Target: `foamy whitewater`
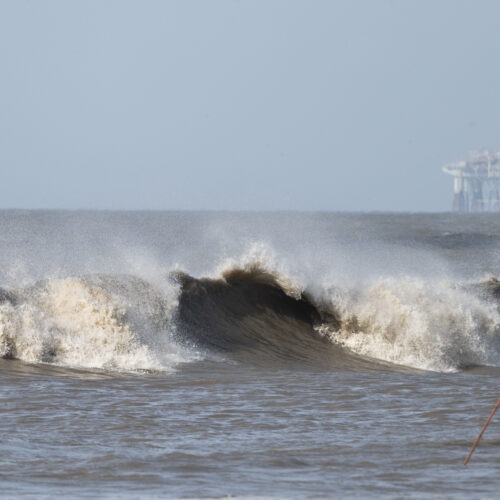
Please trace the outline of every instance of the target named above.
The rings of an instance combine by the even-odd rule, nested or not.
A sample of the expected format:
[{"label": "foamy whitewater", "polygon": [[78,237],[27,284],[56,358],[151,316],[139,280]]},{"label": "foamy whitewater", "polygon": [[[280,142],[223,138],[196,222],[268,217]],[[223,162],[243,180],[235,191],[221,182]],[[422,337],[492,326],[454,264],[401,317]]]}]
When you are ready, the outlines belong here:
[{"label": "foamy whitewater", "polygon": [[[499,396],[500,346],[500,220],[497,216],[363,214],[78,212],[0,211],[0,346],[4,435],[12,436],[3,443],[1,475],[6,496],[32,495],[125,496],[219,497],[223,495],[281,497],[340,496],[492,496],[499,485],[495,468],[500,462],[500,425],[493,427],[477,459],[480,473],[466,482],[459,463],[487,408]],[[399,452],[379,439],[376,429],[383,433],[385,427],[402,433]],[[92,427],[102,438],[88,441]],[[432,420],[431,436],[421,436]],[[452,415],[463,417],[453,428]]]}]

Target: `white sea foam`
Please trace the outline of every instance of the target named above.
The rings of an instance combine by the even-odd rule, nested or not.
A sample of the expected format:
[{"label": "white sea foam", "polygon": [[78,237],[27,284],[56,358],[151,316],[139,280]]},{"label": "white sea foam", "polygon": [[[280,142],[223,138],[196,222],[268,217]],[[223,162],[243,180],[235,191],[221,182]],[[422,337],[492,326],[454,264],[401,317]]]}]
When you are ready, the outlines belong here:
[{"label": "white sea foam", "polygon": [[453,371],[469,365],[500,365],[500,315],[496,304],[465,289],[444,281],[436,282],[413,278],[388,278],[379,280],[360,291],[335,290],[331,292],[330,300],[341,321],[342,327],[336,331],[326,330],[330,338],[359,354],[394,363],[422,369],[440,371]]},{"label": "white sea foam", "polygon": [[[176,305],[142,280],[123,277],[109,278],[100,277],[55,279],[46,281],[17,293],[16,301],[4,301],[0,306],[0,355],[14,357],[29,362],[48,362],[71,367],[96,368],[111,370],[172,370],[178,362],[187,360],[191,355],[172,341],[172,315]],[[176,290],[171,290],[171,296],[175,296]]]}]

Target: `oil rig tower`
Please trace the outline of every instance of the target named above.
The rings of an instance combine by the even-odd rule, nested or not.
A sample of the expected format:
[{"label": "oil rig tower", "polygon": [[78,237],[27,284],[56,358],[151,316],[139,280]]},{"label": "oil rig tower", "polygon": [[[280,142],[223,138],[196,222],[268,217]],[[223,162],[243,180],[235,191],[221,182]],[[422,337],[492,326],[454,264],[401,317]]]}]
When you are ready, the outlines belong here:
[{"label": "oil rig tower", "polygon": [[500,152],[494,153],[484,150],[471,153],[467,160],[462,161],[446,165],[442,168],[444,172],[454,176],[454,186],[453,211],[469,213],[480,212],[496,212],[500,211]]}]

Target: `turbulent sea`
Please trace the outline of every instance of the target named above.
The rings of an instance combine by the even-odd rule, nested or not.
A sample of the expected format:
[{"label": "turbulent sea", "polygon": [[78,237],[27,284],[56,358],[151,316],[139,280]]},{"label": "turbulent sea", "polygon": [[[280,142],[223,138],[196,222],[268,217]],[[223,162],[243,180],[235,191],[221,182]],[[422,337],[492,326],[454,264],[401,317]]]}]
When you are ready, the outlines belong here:
[{"label": "turbulent sea", "polygon": [[494,417],[467,467],[462,462],[500,393],[500,223],[499,215],[279,213],[0,211],[0,496],[43,498],[58,496],[129,498],[315,498],[374,497],[397,498],[496,498],[500,487],[500,414]]}]

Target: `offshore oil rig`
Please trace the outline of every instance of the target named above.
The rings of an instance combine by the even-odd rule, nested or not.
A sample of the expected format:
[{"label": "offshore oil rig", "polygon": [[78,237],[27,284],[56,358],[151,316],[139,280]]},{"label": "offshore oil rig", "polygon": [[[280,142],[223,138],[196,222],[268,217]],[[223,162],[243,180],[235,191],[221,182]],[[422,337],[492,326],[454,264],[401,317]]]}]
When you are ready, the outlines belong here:
[{"label": "offshore oil rig", "polygon": [[486,150],[471,153],[467,159],[459,162],[446,165],[442,168],[444,172],[454,176],[454,184],[453,211],[466,213],[483,212],[495,212],[500,211],[500,152],[492,153]]}]

